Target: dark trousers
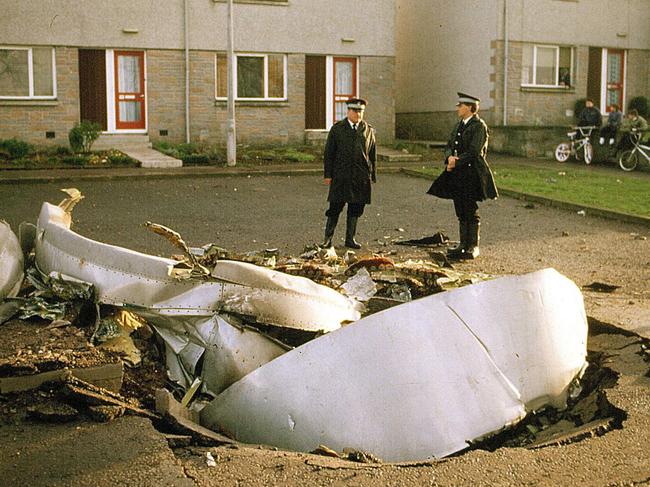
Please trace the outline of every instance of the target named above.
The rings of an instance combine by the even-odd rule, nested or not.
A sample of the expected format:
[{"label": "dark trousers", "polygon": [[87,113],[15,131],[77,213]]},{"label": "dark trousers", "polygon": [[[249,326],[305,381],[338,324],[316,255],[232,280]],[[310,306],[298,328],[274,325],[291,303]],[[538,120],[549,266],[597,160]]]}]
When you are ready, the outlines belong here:
[{"label": "dark trousers", "polygon": [[469,195],[460,195],[453,198],[454,207],[456,215],[459,221],[463,222],[473,222],[478,223],[480,219],[477,202]]},{"label": "dark trousers", "polygon": [[[358,217],[362,216],[364,212],[365,204],[363,203],[348,203],[347,214],[348,217]],[[329,202],[329,207],[325,214],[328,217],[338,217],[346,203],[336,201],[338,202]]]}]

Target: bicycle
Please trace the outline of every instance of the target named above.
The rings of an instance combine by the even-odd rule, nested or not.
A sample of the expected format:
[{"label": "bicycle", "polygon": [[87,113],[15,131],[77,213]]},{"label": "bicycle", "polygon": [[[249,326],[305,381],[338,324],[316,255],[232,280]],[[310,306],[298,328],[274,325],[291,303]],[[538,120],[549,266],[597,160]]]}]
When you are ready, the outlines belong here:
[{"label": "bicycle", "polygon": [[641,160],[641,157],[645,158],[646,162],[650,165],[650,145],[646,145],[642,143],[643,133],[648,131],[641,131],[633,128],[630,134],[630,139],[634,146],[634,148],[623,151],[620,155],[618,160],[620,168],[626,171],[633,171],[637,166]]},{"label": "bicycle", "polygon": [[[558,162],[566,162],[572,154],[577,160],[584,158],[585,164],[591,164],[593,157],[593,148],[590,139],[591,134],[595,126],[585,126],[581,127],[574,127],[573,131],[566,133],[570,140],[569,142],[563,142],[558,145],[555,150],[555,157]],[[578,132],[580,135],[578,138]]]}]

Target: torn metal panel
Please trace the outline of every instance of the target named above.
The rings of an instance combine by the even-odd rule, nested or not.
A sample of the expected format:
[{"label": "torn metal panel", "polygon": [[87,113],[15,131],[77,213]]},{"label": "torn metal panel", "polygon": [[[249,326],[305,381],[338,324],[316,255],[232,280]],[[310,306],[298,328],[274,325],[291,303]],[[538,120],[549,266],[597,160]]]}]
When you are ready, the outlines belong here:
[{"label": "torn metal panel", "polygon": [[170,378],[186,389],[196,376],[196,368],[199,360],[204,357],[200,375],[203,384],[202,391],[215,397],[230,385],[254,370],[286,352],[287,348],[254,330],[236,325],[233,318],[227,319],[223,316],[215,315],[209,318],[183,319],[156,316],[152,313],[143,313],[166,343],[167,368]]},{"label": "torn metal panel", "polygon": [[203,363],[202,376],[204,383],[204,391],[216,396],[232,384],[236,382],[254,370],[285,353],[287,349],[251,329],[234,326],[220,316],[215,316],[210,320],[214,325],[207,340],[209,345],[206,349]]},{"label": "torn metal panel", "polygon": [[24,265],[24,259],[21,247],[17,237],[6,221],[0,219],[0,300],[9,297],[15,297],[20,289],[24,275],[23,271]]},{"label": "torn metal panel", "polygon": [[308,279],[284,274],[257,266],[239,262],[219,261],[212,273],[213,279],[177,279],[173,277],[178,261],[144,254],[127,249],[90,240],[70,230],[71,218],[62,208],[44,202],[38,221],[35,246],[37,266],[42,273],[58,272],[94,284],[99,302],[121,306],[130,306],[153,310],[162,315],[209,316],[222,310],[251,315],[262,322],[282,326],[313,331],[330,331],[339,328],[341,323],[358,319],[359,313],[353,301],[331,289],[314,283]]},{"label": "torn metal panel", "polygon": [[268,444],[308,452],[323,444],[340,451],[347,447],[369,452],[387,461],[418,460],[448,455],[468,447],[468,442],[494,432],[521,419],[527,411],[545,404],[563,404],[572,381],[583,371],[586,364],[587,325],[581,293],[574,284],[551,268],[523,276],[499,278],[424,298],[385,310],[310,342],[258,368],[227,389],[200,412],[202,425],[232,432],[239,441]]}]

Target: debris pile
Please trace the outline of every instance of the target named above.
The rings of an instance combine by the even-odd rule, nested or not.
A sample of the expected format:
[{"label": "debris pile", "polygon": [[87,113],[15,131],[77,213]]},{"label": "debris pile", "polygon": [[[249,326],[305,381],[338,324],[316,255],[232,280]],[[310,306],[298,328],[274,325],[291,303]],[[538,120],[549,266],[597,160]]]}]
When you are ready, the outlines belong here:
[{"label": "debris pile", "polygon": [[[158,391],[155,402],[160,413],[186,434],[218,442],[232,441],[220,433],[241,441],[260,442],[302,451],[327,450],[358,452],[351,457],[397,461],[445,456],[468,447],[470,443],[520,421],[529,412],[549,406],[564,408],[585,368],[587,324],[580,292],[568,279],[549,269],[524,276],[501,278],[458,272],[433,248],[430,261],[400,261],[381,254],[361,258],[351,251],[339,257],[334,249],[309,248],[299,257],[282,256],[277,249],[240,255],[212,244],[191,249],[174,230],[147,221],[146,227],[168,239],[183,254],[169,258],[161,258],[90,240],[72,231],[71,209],[84,196],[70,188],[66,199],[57,206],[44,202],[36,227],[25,225],[18,253],[14,233],[5,231],[1,244],[13,246],[10,255],[2,254],[1,268],[23,269],[23,254],[27,256],[27,279],[14,272],[2,282],[5,296],[16,295],[23,281],[21,296],[0,303],[1,327],[15,326],[12,317],[50,321],[39,327],[54,335],[74,335],[79,342],[68,352],[52,355],[54,375],[32,379],[47,371],[21,364],[18,349],[0,364],[1,394],[23,366],[23,390],[57,380],[66,389],[48,390],[70,408],[81,403],[91,416],[108,418],[126,412],[140,414],[155,401],[151,392],[140,405],[114,395],[120,390],[138,390],[145,381],[173,392]],[[114,367],[111,378],[73,366],[74,351]],[[446,237],[440,235],[425,244],[444,243]],[[212,432],[193,423],[198,420]]]}]

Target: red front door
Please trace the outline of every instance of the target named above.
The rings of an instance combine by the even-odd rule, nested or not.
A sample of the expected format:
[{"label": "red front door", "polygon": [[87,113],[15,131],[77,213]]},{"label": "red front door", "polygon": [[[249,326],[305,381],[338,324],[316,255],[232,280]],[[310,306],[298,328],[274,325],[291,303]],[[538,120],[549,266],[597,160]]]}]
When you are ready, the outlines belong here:
[{"label": "red front door", "polygon": [[347,114],[347,109],[345,101],[352,97],[357,97],[357,62],[356,58],[342,58],[336,57],[333,59],[334,89],[334,122],[345,118]]},{"label": "red front door", "polygon": [[116,129],[145,129],[146,125],[145,108],[144,53],[140,51],[115,51],[115,99]]},{"label": "red front door", "polygon": [[608,112],[612,111],[612,107],[615,103],[622,109],[624,108],[623,97],[624,80],[625,76],[624,69],[624,50],[618,50],[608,49],[607,54],[607,74],[606,108]]}]

